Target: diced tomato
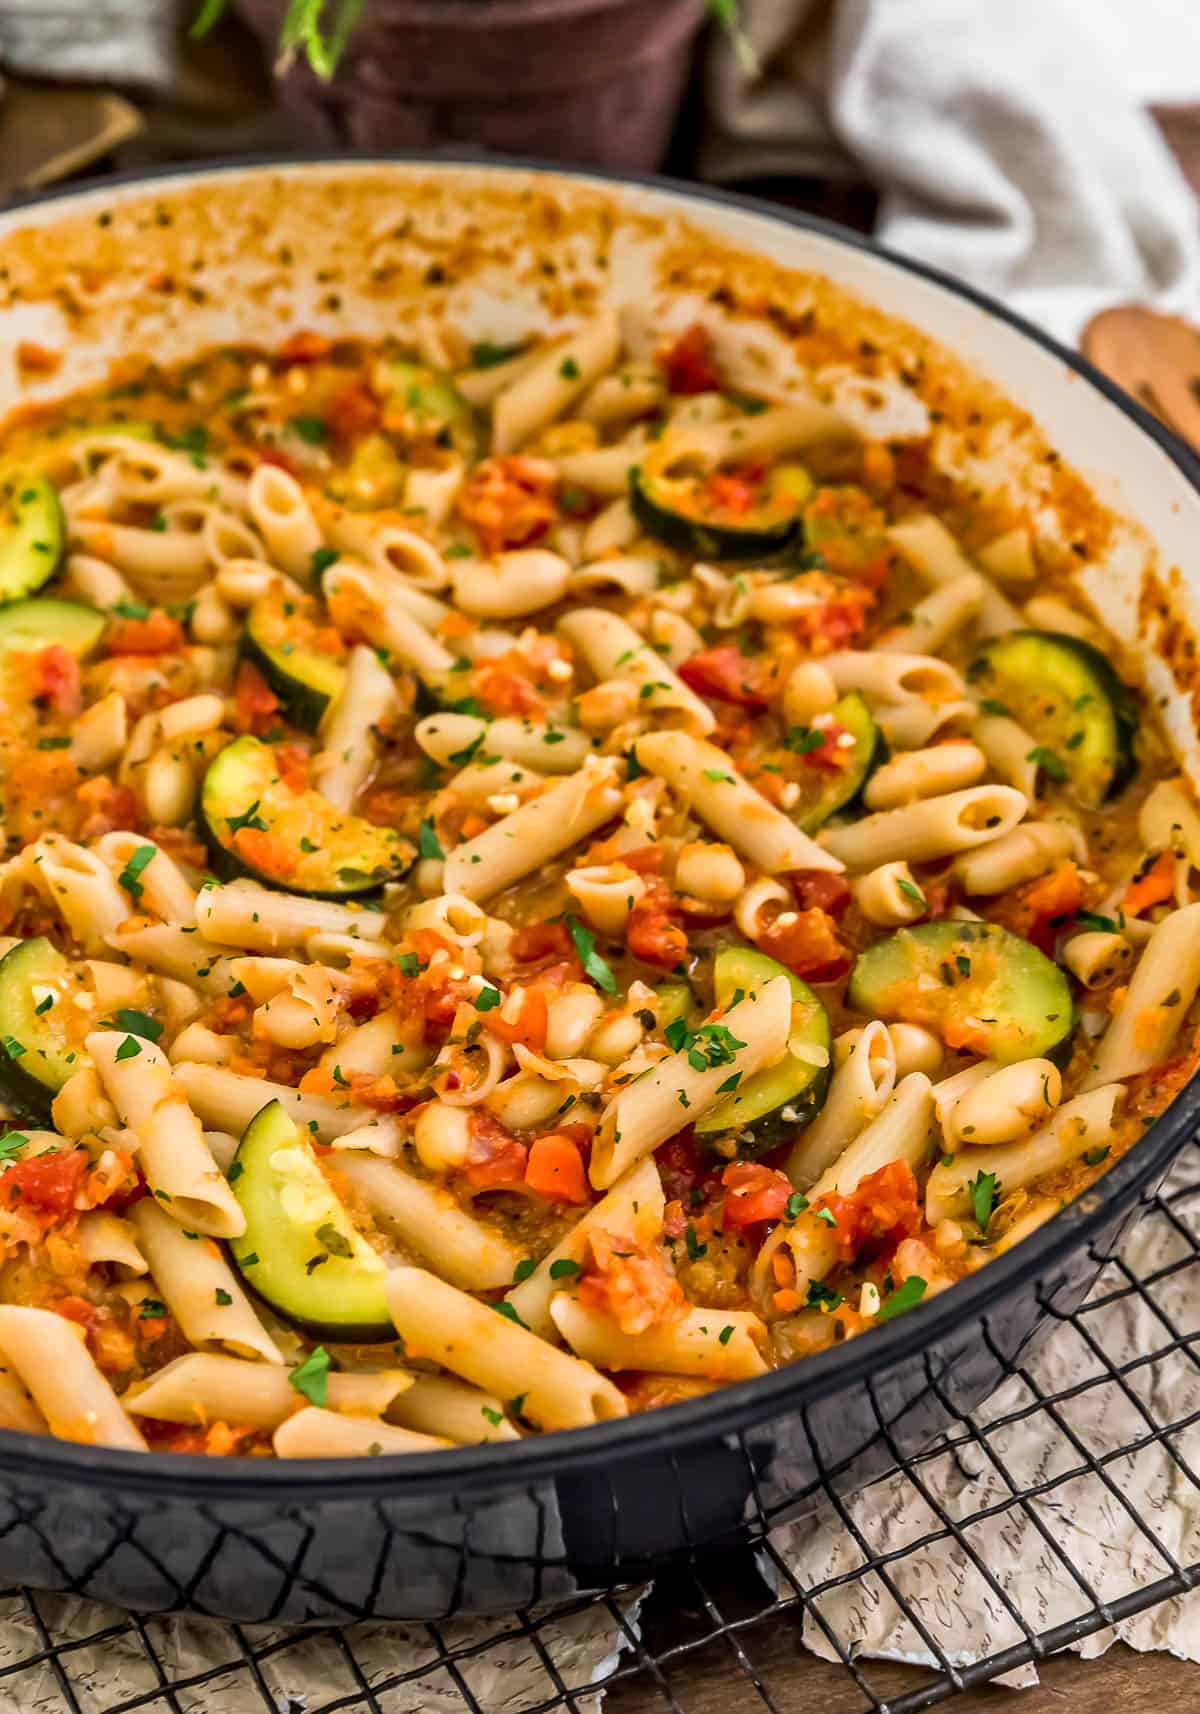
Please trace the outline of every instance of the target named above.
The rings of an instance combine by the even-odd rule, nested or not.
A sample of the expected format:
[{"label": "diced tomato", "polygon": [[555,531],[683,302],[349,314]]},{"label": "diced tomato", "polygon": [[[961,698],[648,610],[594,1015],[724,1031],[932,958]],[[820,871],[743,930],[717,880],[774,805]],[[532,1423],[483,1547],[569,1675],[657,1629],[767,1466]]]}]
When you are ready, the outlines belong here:
[{"label": "diced tomato", "polygon": [[298,468],[295,461],[283,450],[275,447],[266,447],[258,450],[258,463],[269,465],[283,470],[289,474],[296,475]]},{"label": "diced tomato", "polygon": [[587,1307],[613,1319],[624,1334],[635,1335],[679,1319],[689,1307],[682,1289],[666,1262],[660,1245],[641,1246],[632,1238],[599,1227],[589,1235],[589,1257],[578,1283],[579,1300]]},{"label": "diced tomato", "polygon": [[121,619],[110,626],[106,641],[109,654],[114,656],[133,655],[153,656],[176,652],[184,646],[184,633],[178,620],[163,611],[155,611],[144,619]]},{"label": "diced tomato", "polygon": [[805,750],[799,758],[802,766],[821,769],[833,773],[841,772],[849,766],[854,756],[854,748],[839,741],[847,734],[847,729],[831,718],[827,718],[820,724],[809,729],[822,740],[812,748]]},{"label": "diced tomato", "polygon": [[63,353],[46,347],[34,341],[23,340],[18,342],[16,349],[16,358],[19,368],[28,373],[47,375],[56,373],[63,361]]},{"label": "diced tomato", "polygon": [[795,1188],[785,1173],[757,1162],[734,1162],[722,1171],[721,1181],[726,1193],[721,1218],[722,1230],[739,1231],[764,1221],[781,1219]]},{"label": "diced tomato", "polygon": [[311,759],[308,751],[301,745],[294,743],[286,743],[275,746],[274,753],[279,774],[285,785],[297,792],[305,790],[310,786],[309,772]]},{"label": "diced tomato", "polygon": [[332,340],[312,330],[303,329],[291,334],[279,348],[278,357],[283,363],[292,364],[316,362],[328,356],[332,349]]},{"label": "diced tomato", "polygon": [[349,442],[376,429],[381,421],[381,405],[363,381],[352,381],[335,393],[323,411],[324,419],[335,439],[342,442]]},{"label": "diced tomato", "polygon": [[799,906],[804,910],[816,908],[835,918],[842,916],[852,899],[852,889],[845,876],[818,870],[794,872],[788,879]]},{"label": "diced tomato", "polygon": [[685,660],[678,670],[680,678],[697,694],[756,710],[763,710],[778,691],[779,668],[776,662],[760,657],[745,657],[735,645],[720,645],[699,652]]},{"label": "diced tomato", "polygon": [[850,963],[850,951],[839,938],[834,920],[824,909],[815,907],[797,912],[783,912],[762,931],[758,941],[763,950],[802,977],[816,981],[832,981],[844,974]]},{"label": "diced tomato", "polygon": [[485,1028],[501,1040],[513,1044],[519,1043],[532,1050],[540,1052],[545,1045],[548,1023],[548,1006],[546,993],[538,987],[531,986],[523,989],[519,1005],[511,1015],[509,999],[484,1015]]},{"label": "diced tomato", "polygon": [[494,1189],[513,1188],[525,1182],[527,1158],[527,1148],[489,1113],[475,1107],[470,1113],[470,1140],[467,1159],[461,1174],[468,1184],[477,1189]]},{"label": "diced tomato", "polygon": [[793,622],[793,631],[818,654],[829,653],[844,648],[866,630],[868,612],[877,597],[871,587],[848,588],[842,596],[805,610]]},{"label": "diced tomato", "polygon": [[516,455],[486,459],[475,469],[457,498],[457,511],[474,529],[486,554],[493,555],[505,549],[526,545],[543,535],[557,516],[553,496],[558,477],[554,466],[542,460]]},{"label": "diced tomato", "polygon": [[910,1165],[903,1161],[894,1161],[863,1178],[852,1193],[845,1196],[834,1193],[821,1198],[813,1207],[815,1213],[826,1208],[834,1217],[834,1224],[830,1229],[836,1236],[840,1260],[851,1260],[868,1245],[886,1240],[895,1243],[914,1236],[921,1230],[922,1220],[916,1180]]},{"label": "diced tomato", "polygon": [[758,487],[754,481],[735,472],[718,472],[711,473],[705,484],[706,495],[716,510],[734,516],[742,516],[754,507]]},{"label": "diced tomato", "polygon": [[1158,904],[1166,902],[1173,897],[1175,882],[1176,859],[1173,851],[1167,850],[1160,853],[1149,867],[1128,886],[1121,905],[1128,916],[1136,916]]},{"label": "diced tomato", "polygon": [[1028,940],[1047,954],[1051,951],[1058,926],[1079,910],[1082,900],[1082,884],[1078,869],[1073,862],[1066,862],[1047,875],[1039,878],[989,904],[987,914],[989,918]]},{"label": "diced tomato", "polygon": [[528,1187],[550,1200],[578,1204],[591,1201],[591,1194],[581,1152],[577,1143],[560,1131],[536,1138],[530,1146],[524,1178]]},{"label": "diced tomato", "polygon": [[491,713],[515,715],[525,717],[537,715],[545,711],[545,701],[536,689],[519,673],[495,665],[482,667],[476,672],[474,684],[477,697]]},{"label": "diced tomato", "polygon": [[8,1208],[37,1208],[61,1219],[73,1212],[88,1168],[89,1158],[84,1149],[66,1149],[18,1162],[0,1174],[0,1199]]},{"label": "diced tomato", "polygon": [[82,1297],[75,1295],[70,1295],[58,1300],[51,1306],[56,1313],[91,1333],[97,1326],[99,1315],[97,1307]]},{"label": "diced tomato", "polygon": [[562,921],[536,921],[528,924],[517,930],[510,945],[510,952],[515,963],[532,964],[548,960],[570,959],[575,956],[574,944],[566,923]]},{"label": "diced tomato", "polygon": [[702,323],[694,323],[681,335],[669,349],[659,354],[658,362],[666,377],[669,390],[674,394],[690,395],[715,390],[721,385],[712,354],[712,338],[707,328]]},{"label": "diced tomato", "polygon": [[[137,831],[141,823],[138,800],[132,788],[114,783],[107,775],[96,775],[80,784],[75,795],[84,811],[84,817],[78,828],[79,837],[87,840],[115,830]],[[199,867],[203,867],[204,859],[202,854]]]},{"label": "diced tomato", "polygon": [[645,962],[665,968],[672,968],[685,959],[688,951],[688,940],[685,932],[674,919],[674,895],[664,881],[652,880],[629,913],[626,924],[626,944],[632,954]]},{"label": "diced tomato", "polygon": [[251,866],[265,874],[282,879],[292,875],[299,866],[299,857],[282,837],[267,830],[250,827],[237,828],[233,838],[234,850]]},{"label": "diced tomato", "polygon": [[251,662],[244,660],[239,663],[234,697],[237,725],[241,731],[261,733],[269,728],[280,706],[278,698],[268,685],[260,671]]},{"label": "diced tomato", "polygon": [[81,679],[79,661],[62,644],[53,644],[37,653],[34,665],[34,694],[59,712],[65,714],[77,714],[82,706],[80,689]]}]

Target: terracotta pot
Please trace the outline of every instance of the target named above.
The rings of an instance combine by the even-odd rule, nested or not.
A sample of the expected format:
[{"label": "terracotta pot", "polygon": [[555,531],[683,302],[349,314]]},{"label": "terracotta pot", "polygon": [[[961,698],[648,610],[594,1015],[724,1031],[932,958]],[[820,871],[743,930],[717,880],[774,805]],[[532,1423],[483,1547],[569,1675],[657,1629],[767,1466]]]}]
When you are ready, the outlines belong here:
[{"label": "terracotta pot", "polygon": [[[566,162],[651,170],[664,158],[688,79],[696,37],[703,21],[703,0],[367,0],[366,12],[335,78],[326,85],[305,65],[295,65],[281,78],[281,98],[298,139],[309,147],[329,145],[412,149],[466,144]],[[286,0],[238,0],[239,8],[273,56]]]}]

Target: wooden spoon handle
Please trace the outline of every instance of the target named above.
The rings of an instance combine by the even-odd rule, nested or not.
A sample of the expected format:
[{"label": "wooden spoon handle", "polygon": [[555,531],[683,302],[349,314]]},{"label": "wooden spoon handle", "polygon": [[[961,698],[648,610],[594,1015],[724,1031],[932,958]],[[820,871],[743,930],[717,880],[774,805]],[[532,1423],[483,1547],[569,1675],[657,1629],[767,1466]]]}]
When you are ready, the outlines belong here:
[{"label": "wooden spoon handle", "polygon": [[1144,306],[1129,304],[1099,313],[1086,326],[1081,343],[1085,356],[1200,452],[1200,329],[1182,318],[1163,314]]}]

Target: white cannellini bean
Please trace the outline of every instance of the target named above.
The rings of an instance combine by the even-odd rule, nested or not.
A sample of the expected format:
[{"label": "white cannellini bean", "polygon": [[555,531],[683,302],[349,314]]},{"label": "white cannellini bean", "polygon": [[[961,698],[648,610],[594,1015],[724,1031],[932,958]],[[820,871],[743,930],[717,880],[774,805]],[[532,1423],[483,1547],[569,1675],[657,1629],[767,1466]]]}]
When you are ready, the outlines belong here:
[{"label": "white cannellini bean", "polygon": [[1061,1073],[1052,1061],[1034,1058],[998,1069],[973,1086],[954,1104],[949,1117],[950,1134],[956,1143],[974,1146],[987,1146],[1010,1142],[1032,1133],[1060,1103],[1062,1091]]},{"label": "white cannellini bean", "polygon": [[784,686],[782,706],[784,716],[790,725],[807,725],[817,715],[831,711],[838,699],[838,689],[830,673],[817,662],[807,662],[793,668]]},{"label": "white cannellini bean", "polygon": [[745,870],[739,858],[728,845],[703,841],[691,841],[681,847],[676,860],[675,883],[678,891],[706,903],[729,904],[741,894],[745,885]]},{"label": "white cannellini bean", "polygon": [[430,1101],[417,1111],[413,1134],[416,1151],[423,1164],[432,1172],[445,1172],[461,1167],[467,1157],[471,1135],[470,1109],[447,1105],[439,1101]]},{"label": "white cannellini bean", "polygon": [[150,821],[163,826],[180,826],[189,819],[196,791],[196,783],[191,764],[174,750],[160,749],[147,762],[142,780],[142,793]]}]

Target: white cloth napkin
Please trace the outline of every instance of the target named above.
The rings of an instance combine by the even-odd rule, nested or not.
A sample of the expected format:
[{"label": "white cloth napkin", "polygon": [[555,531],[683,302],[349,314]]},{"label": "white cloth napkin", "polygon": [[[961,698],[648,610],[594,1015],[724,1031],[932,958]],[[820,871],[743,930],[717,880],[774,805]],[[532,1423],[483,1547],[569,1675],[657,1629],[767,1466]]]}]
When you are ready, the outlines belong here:
[{"label": "white cloth napkin", "polygon": [[726,42],[715,45],[707,71],[708,130],[701,161],[703,175],[725,183],[796,174],[866,177],[882,193],[878,236],[891,247],[950,272],[1004,299],[1070,343],[1093,312],[1112,303],[1135,300],[1200,314],[1200,226],[1196,201],[1143,104],[1152,99],[1200,99],[1200,6],[1185,0],[833,0],[742,0],[745,25],[762,69],[748,73]]},{"label": "white cloth napkin", "polygon": [[0,66],[11,72],[81,83],[95,83],[160,91],[170,86],[175,70],[175,11],[172,0],[0,0]]}]

